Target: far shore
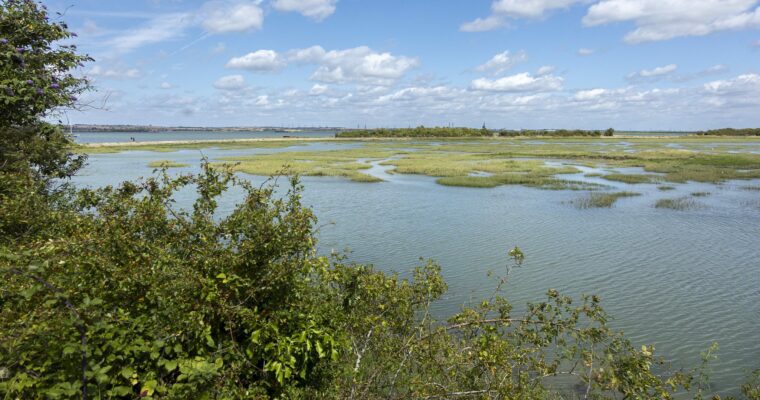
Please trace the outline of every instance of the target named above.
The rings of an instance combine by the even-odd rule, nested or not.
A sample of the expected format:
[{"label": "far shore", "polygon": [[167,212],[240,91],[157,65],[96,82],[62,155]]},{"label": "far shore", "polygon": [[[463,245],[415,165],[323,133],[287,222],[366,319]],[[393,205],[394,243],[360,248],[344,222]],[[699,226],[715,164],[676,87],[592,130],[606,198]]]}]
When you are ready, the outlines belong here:
[{"label": "far shore", "polygon": [[235,139],[176,140],[172,141],[135,141],[92,143],[83,143],[79,145],[86,147],[112,147],[166,145],[204,144],[227,143],[284,142],[360,142],[383,141],[403,141],[458,140],[512,140],[516,139],[525,140],[589,140],[646,139],[659,139],[678,140],[689,139],[704,140],[715,139],[719,140],[726,139],[760,140],[758,136],[713,136],[701,135],[667,136],[617,135],[615,136],[583,137],[521,136],[497,137],[370,137],[350,138],[328,137],[279,137]]}]

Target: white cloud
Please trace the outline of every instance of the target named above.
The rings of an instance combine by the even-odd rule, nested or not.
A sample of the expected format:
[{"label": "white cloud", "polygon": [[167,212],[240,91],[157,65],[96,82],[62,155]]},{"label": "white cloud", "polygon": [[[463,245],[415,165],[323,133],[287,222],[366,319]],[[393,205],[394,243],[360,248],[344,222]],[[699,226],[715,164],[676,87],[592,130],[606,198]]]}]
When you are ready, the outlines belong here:
[{"label": "white cloud", "polygon": [[336,9],[337,0],[274,0],[272,5],[276,10],[288,12],[297,12],[316,21],[320,21],[334,13]]},{"label": "white cloud", "polygon": [[559,9],[566,9],[576,4],[589,2],[589,0],[494,0],[491,5],[491,15],[487,17],[464,23],[460,26],[460,30],[466,32],[477,32],[493,30],[507,25],[506,18],[516,18],[539,19],[548,15],[551,11]]},{"label": "white cloud", "polygon": [[279,71],[287,65],[286,61],[276,52],[272,50],[258,50],[239,57],[234,57],[227,62],[226,67],[228,68],[245,69],[247,70],[261,72],[268,72]]},{"label": "white cloud", "polygon": [[216,88],[222,90],[238,90],[244,88],[246,85],[244,77],[241,75],[227,75],[229,76],[224,76],[215,81],[213,85]]},{"label": "white cloud", "polygon": [[717,73],[723,72],[728,70],[727,66],[722,64],[718,64],[710,67],[704,70],[703,72],[708,74]]},{"label": "white cloud", "polygon": [[241,32],[261,29],[264,17],[263,11],[259,5],[261,1],[242,0],[228,1],[219,0],[206,2],[201,8],[197,15],[203,28],[210,33],[218,33]]},{"label": "white cloud", "polygon": [[158,16],[151,19],[146,23],[140,27],[128,30],[116,35],[103,43],[103,47],[109,51],[119,54],[126,53],[143,46],[175,39],[183,36],[185,29],[193,24],[193,19],[192,14],[186,13],[173,13]]},{"label": "white cloud", "polygon": [[136,68],[113,68],[105,69],[99,65],[94,65],[89,71],[85,72],[88,77],[112,79],[133,79],[138,78],[143,74],[140,70]]},{"label": "white cloud", "polygon": [[527,54],[523,49],[514,54],[512,54],[507,50],[494,56],[486,63],[476,67],[476,70],[482,72],[491,72],[495,74],[499,74],[510,69],[515,65],[519,63],[527,61]]},{"label": "white cloud", "polygon": [[312,95],[320,95],[326,93],[328,89],[328,85],[314,84],[310,90],[309,93]]},{"label": "white cloud", "polygon": [[163,82],[160,84],[160,88],[163,89],[169,89],[174,88],[172,87],[174,86],[167,82]]},{"label": "white cloud", "polygon": [[[749,74],[744,74],[730,79],[713,81],[703,85],[702,89],[703,101],[707,104],[720,110],[722,116],[727,116],[727,112],[737,112],[737,110],[745,110],[752,115],[757,115],[756,109],[760,106],[760,75],[753,73]],[[752,118],[744,116],[747,120]],[[735,117],[732,123],[736,123]],[[753,125],[757,125],[756,121]]]},{"label": "white cloud", "polygon": [[756,74],[744,74],[728,80],[719,80],[707,83],[703,87],[706,92],[713,94],[738,94],[752,92],[756,92],[760,93],[760,75]]},{"label": "white cloud", "polygon": [[595,53],[595,50],[587,48],[580,48],[579,50],[578,48],[577,54],[580,56],[587,56],[591,55]]},{"label": "white cloud", "polygon": [[651,80],[658,79],[667,75],[669,75],[676,71],[678,67],[675,63],[651,69],[646,69],[636,72],[629,74],[626,78],[630,80],[636,80],[647,79]]},{"label": "white cloud", "polygon": [[539,92],[556,91],[561,90],[563,82],[563,78],[551,75],[538,76],[534,77],[527,73],[522,73],[493,80],[485,78],[476,79],[472,81],[471,87],[476,90],[503,92]]},{"label": "white cloud", "polygon": [[566,9],[576,4],[586,2],[583,0],[497,0],[492,3],[491,9],[495,13],[517,18],[542,18],[550,11],[558,9]]},{"label": "white cloud", "polygon": [[610,92],[608,89],[596,88],[597,89],[583,90],[579,91],[574,94],[574,99],[581,101],[585,101],[597,99]]},{"label": "white cloud", "polygon": [[625,36],[625,41],[631,43],[658,41],[687,36],[703,36],[717,31],[746,29],[760,26],[760,7],[756,7],[757,0],[609,0],[603,0],[590,7],[582,22],[588,27],[632,20],[638,27]]},{"label": "white cloud", "polygon": [[311,79],[322,83],[345,83],[349,82],[380,85],[388,85],[403,77],[407,71],[417,66],[419,62],[415,59],[403,56],[395,56],[389,53],[378,53],[368,47],[364,46],[342,50],[325,51],[321,46],[313,46],[309,48],[293,50],[289,54],[289,59],[297,63],[318,65],[317,70],[312,74]]},{"label": "white cloud", "polygon": [[537,71],[536,76],[540,76],[548,75],[552,73],[557,69],[553,66],[541,66]]},{"label": "white cloud", "polygon": [[506,20],[499,16],[492,15],[485,18],[478,18],[472,21],[463,23],[460,27],[460,31],[465,32],[481,32],[493,30],[503,27],[508,25]]}]

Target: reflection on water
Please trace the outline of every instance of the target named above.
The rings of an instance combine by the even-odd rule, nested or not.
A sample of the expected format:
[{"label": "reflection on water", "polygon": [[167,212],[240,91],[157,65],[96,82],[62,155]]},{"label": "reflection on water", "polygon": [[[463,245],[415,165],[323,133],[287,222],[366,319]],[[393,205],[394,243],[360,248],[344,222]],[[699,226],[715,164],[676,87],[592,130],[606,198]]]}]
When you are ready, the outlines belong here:
[{"label": "reflection on water", "polygon": [[[388,174],[388,168],[374,161],[369,172],[387,181],[373,184],[351,182],[340,178],[305,177],[305,203],[313,207],[320,220],[320,252],[350,248],[352,260],[402,272],[419,263],[419,257],[433,258],[440,262],[450,290],[435,312],[451,313],[466,302],[488,294],[495,286],[487,271],[502,271],[507,261],[506,250],[518,244],[528,256],[523,267],[513,271],[507,292],[517,309],[529,301],[541,300],[547,288],[555,288],[566,294],[594,293],[601,295],[606,309],[614,317],[613,326],[626,332],[637,344],[651,343],[678,366],[696,366],[700,353],[714,341],[720,342],[719,359],[712,366],[716,390],[734,394],[749,370],[760,367],[760,240],[760,209],[747,204],[757,204],[760,193],[740,188],[757,182],[734,182],[718,185],[692,183],[676,185],[674,190],[664,193],[651,184],[635,185],[604,181],[615,188],[640,192],[642,196],[620,199],[612,209],[580,209],[569,204],[585,192],[540,190],[516,186],[481,189],[446,187],[435,184],[434,177]],[[100,186],[151,174],[148,162],[165,158],[188,163],[194,166],[171,170],[178,172],[197,171],[201,153],[212,159],[229,155],[280,151],[284,149],[228,150],[205,149],[166,153],[132,152],[91,156],[88,167],[74,181],[81,186]],[[703,206],[686,212],[653,208],[656,199],[685,196],[698,191],[712,194],[695,200]],[[333,148],[337,145],[314,144],[293,149]],[[237,197],[227,197],[222,207],[231,211]],[[190,201],[190,193],[183,195],[179,201]],[[260,183],[262,177],[246,176]],[[583,173],[599,171],[581,168]]]}]

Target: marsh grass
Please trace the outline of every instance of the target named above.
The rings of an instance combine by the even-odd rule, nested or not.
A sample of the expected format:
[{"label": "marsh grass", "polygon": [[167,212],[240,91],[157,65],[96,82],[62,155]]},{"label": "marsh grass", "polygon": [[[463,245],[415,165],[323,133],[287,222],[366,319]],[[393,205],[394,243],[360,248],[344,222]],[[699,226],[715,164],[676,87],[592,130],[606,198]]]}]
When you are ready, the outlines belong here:
[{"label": "marsh grass", "polygon": [[709,192],[701,191],[699,192],[693,192],[692,191],[691,196],[696,197],[706,197],[712,194]]},{"label": "marsh grass", "polygon": [[176,161],[170,160],[159,160],[153,161],[148,163],[148,167],[153,168],[176,168],[187,167],[190,165],[186,163],[181,163]]},{"label": "marsh grass", "polygon": [[86,154],[99,154],[118,153],[128,151],[172,152],[183,150],[205,149],[212,148],[226,149],[271,148],[285,148],[306,145],[306,142],[298,141],[266,141],[262,140],[240,141],[205,141],[166,143],[160,143],[144,142],[117,144],[93,144],[79,145],[74,149],[77,153]]},{"label": "marsh grass", "polygon": [[679,198],[674,198],[662,199],[658,200],[655,204],[655,208],[663,208],[677,210],[681,211],[686,210],[693,209],[698,207],[698,203],[692,199],[688,197],[681,197]]},{"label": "marsh grass", "polygon": [[[552,160],[598,168],[638,167],[651,174],[627,174],[614,172],[604,175],[589,172],[586,176],[633,184],[646,183],[681,183],[689,181],[719,183],[733,179],[760,179],[760,155],[751,152],[760,149],[760,138],[722,138],[718,137],[597,139],[596,138],[481,138],[350,140],[325,139],[317,142],[349,144],[361,143],[362,147],[325,151],[286,151],[281,153],[225,158],[218,160],[239,162],[235,170],[248,173],[267,176],[289,165],[297,174],[317,176],[340,176],[363,182],[378,180],[360,171],[370,167],[366,162],[384,160],[381,164],[395,166],[387,173],[424,175],[439,178],[440,184],[474,187],[490,187],[512,184],[549,188],[577,187],[582,185],[560,182],[555,175],[581,172],[570,165],[548,166],[545,161]],[[219,148],[224,149],[285,148],[304,145],[318,141],[296,140],[251,140],[247,141],[215,141],[176,143],[128,143],[116,145],[96,145],[78,146],[77,151],[92,154],[139,150],[144,151],[169,152],[185,149]],[[672,145],[682,147],[675,150]]]},{"label": "marsh grass", "polygon": [[745,185],[747,186],[742,186],[741,189],[749,191],[760,191],[760,185]]},{"label": "marsh grass", "polygon": [[665,185],[661,185],[657,187],[658,190],[663,191],[668,191],[675,190],[675,187],[673,186]]},{"label": "marsh grass", "polygon": [[455,186],[475,188],[491,188],[504,185],[519,185],[550,190],[593,190],[602,187],[601,185],[585,182],[565,180],[538,175],[524,174],[500,174],[489,176],[463,176],[441,177],[436,182],[442,185],[449,186]]},{"label": "marsh grass", "polygon": [[256,175],[269,176],[279,174],[285,169],[290,173],[307,176],[334,176],[347,178],[353,181],[367,183],[383,181],[382,179],[360,172],[372,167],[368,163],[358,161],[380,160],[394,155],[394,153],[381,149],[369,149],[359,148],[353,149],[309,152],[303,151],[243,156],[222,157],[218,159],[230,165],[234,171]]},{"label": "marsh grass", "polygon": [[615,173],[611,174],[605,175],[604,174],[603,179],[631,184],[657,183],[662,179],[658,176],[654,175],[638,174],[626,174]]},{"label": "marsh grass", "polygon": [[602,193],[590,193],[587,197],[579,199],[573,202],[577,207],[582,209],[595,208],[610,208],[619,198],[632,197],[642,195],[636,192],[622,191],[624,192]]}]

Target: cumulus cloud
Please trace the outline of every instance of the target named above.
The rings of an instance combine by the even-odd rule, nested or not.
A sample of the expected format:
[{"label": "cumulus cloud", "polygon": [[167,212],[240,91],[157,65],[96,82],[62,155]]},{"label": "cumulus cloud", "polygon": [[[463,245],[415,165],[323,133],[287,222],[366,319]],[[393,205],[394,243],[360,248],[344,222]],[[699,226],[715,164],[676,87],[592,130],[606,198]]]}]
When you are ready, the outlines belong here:
[{"label": "cumulus cloud", "polygon": [[494,74],[500,74],[505,71],[510,69],[515,65],[519,63],[527,61],[527,54],[523,49],[512,55],[508,50],[494,56],[487,62],[475,68],[476,70],[482,72],[490,72]]},{"label": "cumulus cloud", "polygon": [[670,64],[668,65],[662,66],[651,69],[645,69],[629,74],[626,78],[631,81],[642,80],[655,80],[671,74],[675,72],[678,68],[676,64]]},{"label": "cumulus cloud", "polygon": [[557,69],[553,66],[541,66],[537,71],[536,76],[540,76],[548,75],[552,73]]},{"label": "cumulus cloud", "polygon": [[476,90],[502,92],[540,92],[557,91],[562,89],[563,78],[551,75],[537,76],[532,76],[528,73],[522,73],[497,79],[478,78],[472,81],[471,85],[472,89]]},{"label": "cumulus cloud", "polygon": [[495,13],[517,18],[542,18],[550,11],[558,9],[565,9],[577,4],[587,2],[582,0],[497,0],[492,3],[491,9]]},{"label": "cumulus cloud", "polygon": [[318,84],[314,84],[310,90],[309,93],[312,95],[320,95],[326,93],[328,89],[327,85]]},{"label": "cumulus cloud", "polygon": [[331,15],[335,12],[337,0],[274,0],[272,6],[277,10],[287,12],[297,12],[309,18],[320,21]]},{"label": "cumulus cloud", "polygon": [[216,80],[213,85],[215,89],[226,90],[238,90],[244,88],[246,85],[244,77],[241,75],[227,75],[229,76],[224,76]]},{"label": "cumulus cloud", "polygon": [[288,54],[289,60],[303,64],[313,64],[318,65],[317,70],[312,74],[311,79],[323,83],[346,83],[351,82],[355,83],[388,85],[403,77],[406,72],[418,65],[417,59],[401,56],[396,56],[386,52],[382,53],[376,52],[365,46],[341,50],[335,50],[327,51],[320,46],[313,46],[308,48],[293,50]]},{"label": "cumulus cloud", "polygon": [[[757,108],[760,107],[760,75],[753,73],[740,75],[730,79],[712,81],[703,85],[702,94],[705,98],[704,101],[711,106],[723,110],[736,112],[743,109],[752,115],[756,115]],[[744,118],[748,120],[753,118],[746,115]]]},{"label": "cumulus cloud", "polygon": [[173,85],[168,82],[162,82],[159,87],[162,89],[169,89],[173,88]]},{"label": "cumulus cloud", "polygon": [[258,50],[239,57],[234,57],[230,59],[226,65],[227,68],[244,69],[259,72],[272,72],[279,71],[287,65],[286,61],[275,51],[271,50]]},{"label": "cumulus cloud", "polygon": [[611,92],[610,90],[602,88],[594,88],[596,89],[582,90],[579,91],[574,94],[573,98],[580,101],[587,101],[597,99]]},{"label": "cumulus cloud", "polygon": [[548,15],[551,11],[559,9],[566,9],[576,4],[589,2],[587,0],[494,0],[491,5],[491,15],[484,18],[478,18],[473,21],[464,23],[460,27],[460,31],[471,32],[475,32],[486,31],[496,29],[506,25],[506,18],[517,18],[538,19],[543,18]]},{"label": "cumulus cloud", "polygon": [[595,53],[595,50],[587,48],[581,48],[577,50],[577,54],[580,56],[589,56]]},{"label": "cumulus cloud", "polygon": [[703,36],[717,31],[747,29],[760,26],[760,7],[756,7],[757,0],[671,0],[667,1],[657,0],[603,0],[590,7],[582,22],[588,27],[626,21],[633,21],[637,28],[626,35],[624,41],[631,43],[639,43],[665,40],[685,36]]},{"label": "cumulus cloud", "polygon": [[481,32],[493,30],[503,27],[508,25],[506,20],[502,17],[494,15],[484,18],[478,18],[472,21],[467,22],[463,23],[460,27],[460,31],[465,32]]},{"label": "cumulus cloud", "polygon": [[93,78],[118,79],[132,79],[139,78],[143,73],[137,68],[104,68],[99,65],[95,65],[88,71],[86,73],[87,76]]},{"label": "cumulus cloud", "polygon": [[218,0],[207,2],[202,6],[197,15],[203,28],[208,32],[213,33],[218,33],[241,32],[261,29],[264,17],[263,11],[259,5],[261,1],[241,0]]},{"label": "cumulus cloud", "polygon": [[713,94],[738,94],[754,92],[760,93],[760,75],[756,74],[743,74],[731,79],[725,80],[719,80],[706,83],[703,87],[706,92]]}]

